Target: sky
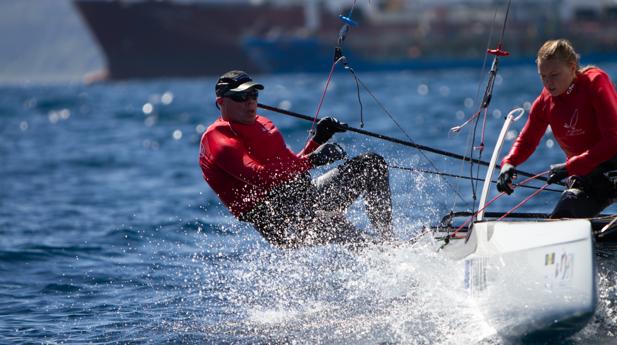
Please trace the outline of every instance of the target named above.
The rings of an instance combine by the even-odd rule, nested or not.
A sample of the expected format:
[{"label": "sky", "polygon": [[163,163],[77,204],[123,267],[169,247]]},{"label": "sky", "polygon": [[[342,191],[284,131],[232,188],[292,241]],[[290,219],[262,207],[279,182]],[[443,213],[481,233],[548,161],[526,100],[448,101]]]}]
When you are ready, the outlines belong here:
[{"label": "sky", "polygon": [[82,81],[86,74],[102,69],[104,65],[102,54],[90,33],[77,12],[73,7],[70,0],[0,0],[0,84],[31,83],[53,83],[76,82]]}]

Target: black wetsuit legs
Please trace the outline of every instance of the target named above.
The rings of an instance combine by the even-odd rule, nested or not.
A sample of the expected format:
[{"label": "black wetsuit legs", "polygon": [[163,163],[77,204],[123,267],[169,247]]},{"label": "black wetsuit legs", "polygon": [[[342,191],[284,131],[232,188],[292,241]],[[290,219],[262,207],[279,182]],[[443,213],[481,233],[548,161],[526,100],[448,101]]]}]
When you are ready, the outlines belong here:
[{"label": "black wetsuit legs", "polygon": [[594,197],[584,190],[573,188],[569,188],[562,193],[558,202],[550,217],[555,219],[562,218],[583,218],[594,217],[607,207],[612,204],[612,200],[604,198],[600,199]]},{"label": "black wetsuit legs", "polygon": [[391,193],[389,185],[389,176],[387,163],[380,155],[373,153],[366,153],[351,159],[314,180],[319,196],[317,209],[342,213],[356,200],[362,196],[367,216],[374,228],[386,239],[392,238],[393,234],[391,229],[392,213]]},{"label": "black wetsuit legs", "polygon": [[597,216],[603,210],[614,202],[617,195],[616,178],[607,178],[606,173],[617,170],[617,157],[602,164],[590,174],[583,176],[573,176],[568,179],[567,188],[561,195],[559,200],[550,218],[585,218]]},{"label": "black wetsuit legs", "polygon": [[387,164],[382,156],[372,153],[367,153],[353,158],[324,174],[311,183],[308,175],[303,175],[273,190],[265,201],[257,205],[253,210],[242,216],[241,220],[250,222],[270,243],[286,248],[329,243],[343,243],[350,244],[365,243],[372,240],[356,228],[345,216],[346,209],[359,197],[363,198],[367,215],[371,223],[384,239],[392,238],[391,220],[392,216],[391,194],[389,186],[389,177]]}]

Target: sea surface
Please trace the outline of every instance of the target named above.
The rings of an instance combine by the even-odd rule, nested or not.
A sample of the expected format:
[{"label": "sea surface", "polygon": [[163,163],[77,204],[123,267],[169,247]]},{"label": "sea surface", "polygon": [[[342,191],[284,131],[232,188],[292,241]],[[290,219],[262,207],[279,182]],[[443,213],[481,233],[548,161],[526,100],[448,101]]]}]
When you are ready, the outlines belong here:
[{"label": "sea surface", "polygon": [[[333,245],[293,250],[274,249],[249,226],[232,218],[203,180],[197,161],[200,135],[218,115],[213,98],[214,78],[187,80],[167,80],[55,85],[5,84],[0,87],[0,344],[505,344],[470,301],[459,278],[464,267],[444,259],[430,244],[409,244],[425,225],[436,224],[448,211],[472,208],[474,190],[470,181],[421,172],[417,169],[469,176],[469,166],[449,158],[350,132],[334,136],[351,156],[370,150],[384,155],[391,167],[395,231],[400,243],[378,245],[359,250]],[[364,73],[358,75],[378,101],[361,87],[359,104],[356,81],[346,72],[334,74],[319,115],[333,114],[349,125],[382,134],[460,154],[468,151],[473,124],[454,135],[449,129],[462,123],[477,110],[486,81],[480,68],[414,72]],[[514,107],[528,108],[542,87],[533,66],[502,68],[487,115],[483,159],[488,161],[505,115]],[[599,304],[591,323],[565,344],[617,344],[617,247],[598,249]],[[315,116],[327,75],[255,75],[266,87],[259,102]],[[301,150],[312,123],[262,110],[281,130],[291,149]],[[549,132],[532,158],[519,169],[535,173],[545,171],[550,164],[565,160]],[[526,203],[519,211],[550,212],[559,194],[546,190]],[[532,192],[523,188],[491,205],[491,211],[507,211]],[[359,202],[348,211],[354,223],[371,233]],[[526,118],[512,125],[505,145],[507,150]],[[600,65],[617,79],[617,64]],[[480,120],[474,145],[479,146],[483,126]],[[313,170],[316,177],[328,168]]]}]

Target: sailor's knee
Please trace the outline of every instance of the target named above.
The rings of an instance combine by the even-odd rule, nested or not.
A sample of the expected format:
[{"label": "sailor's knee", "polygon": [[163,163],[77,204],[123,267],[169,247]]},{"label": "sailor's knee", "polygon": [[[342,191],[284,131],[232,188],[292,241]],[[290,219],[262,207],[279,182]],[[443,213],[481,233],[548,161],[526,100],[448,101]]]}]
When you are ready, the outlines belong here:
[{"label": "sailor's knee", "polygon": [[386,160],[380,155],[376,153],[372,152],[363,153],[360,157],[367,167],[372,167],[370,168],[381,170],[386,170],[386,172],[388,167]]},{"label": "sailor's knee", "polygon": [[561,196],[550,217],[551,219],[568,218],[580,218],[591,217],[600,212],[603,207],[595,200],[591,198],[587,193],[580,189],[575,188],[571,188],[564,191]]},{"label": "sailor's knee", "polygon": [[359,177],[363,177],[363,180],[387,180],[388,176],[388,166],[386,161],[381,155],[371,152],[367,152],[355,157],[346,163],[342,169],[347,175]]}]

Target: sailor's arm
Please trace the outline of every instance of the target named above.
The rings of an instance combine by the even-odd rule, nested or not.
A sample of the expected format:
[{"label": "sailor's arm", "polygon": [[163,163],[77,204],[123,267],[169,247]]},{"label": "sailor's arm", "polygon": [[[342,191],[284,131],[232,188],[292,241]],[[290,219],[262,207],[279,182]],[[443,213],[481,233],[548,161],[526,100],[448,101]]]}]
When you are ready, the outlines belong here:
[{"label": "sailor's arm", "polygon": [[617,93],[609,78],[605,73],[601,73],[592,80],[592,85],[595,95],[592,100],[594,110],[596,114],[596,125],[600,132],[601,139],[597,143],[587,150],[580,154],[569,158],[566,163],[567,170],[572,175],[586,175],[593,171],[598,165],[616,156],[617,156]]}]

